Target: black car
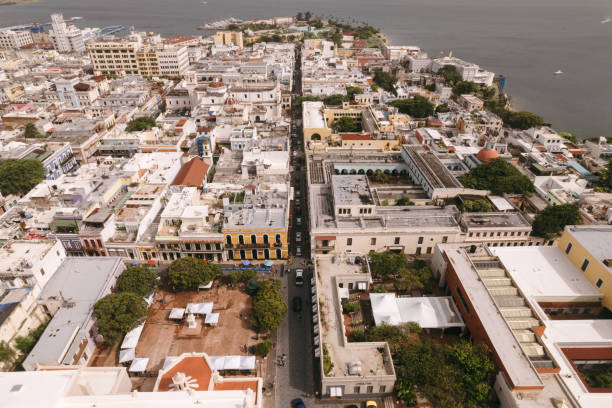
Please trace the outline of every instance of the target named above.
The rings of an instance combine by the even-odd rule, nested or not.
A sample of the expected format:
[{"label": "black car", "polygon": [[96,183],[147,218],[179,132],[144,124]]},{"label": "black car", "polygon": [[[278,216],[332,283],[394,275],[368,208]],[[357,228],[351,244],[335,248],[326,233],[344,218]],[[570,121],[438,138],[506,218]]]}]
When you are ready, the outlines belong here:
[{"label": "black car", "polygon": [[295,398],[295,399],[291,401],[291,407],[294,408],[305,408],[305,406],[302,399],[300,398]]},{"label": "black car", "polygon": [[293,298],[292,303],[293,311],[297,313],[301,312],[302,310],[302,298],[297,296]]}]

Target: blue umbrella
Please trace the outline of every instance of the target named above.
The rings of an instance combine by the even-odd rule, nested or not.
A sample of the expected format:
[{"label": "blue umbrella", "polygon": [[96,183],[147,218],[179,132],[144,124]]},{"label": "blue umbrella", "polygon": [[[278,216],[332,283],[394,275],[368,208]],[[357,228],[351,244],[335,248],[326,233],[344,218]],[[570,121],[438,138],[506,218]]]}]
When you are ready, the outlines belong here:
[{"label": "blue umbrella", "polygon": [[266,260],[264,263],[265,266],[269,267],[273,265],[273,261],[271,260]]},{"label": "blue umbrella", "polygon": [[248,266],[246,265],[250,265],[250,261],[248,260],[244,260],[243,263],[243,265]]},{"label": "blue umbrella", "polygon": [[138,265],[139,264],[139,260],[134,260],[132,263],[132,265]]}]

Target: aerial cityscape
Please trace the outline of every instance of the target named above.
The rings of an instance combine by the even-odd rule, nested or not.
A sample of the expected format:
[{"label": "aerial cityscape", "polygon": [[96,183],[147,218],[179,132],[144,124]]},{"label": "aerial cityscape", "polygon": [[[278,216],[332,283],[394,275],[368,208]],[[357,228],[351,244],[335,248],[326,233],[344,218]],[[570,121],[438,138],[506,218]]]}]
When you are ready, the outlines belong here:
[{"label": "aerial cityscape", "polygon": [[[300,11],[282,17],[209,17],[193,28],[176,24],[175,34],[139,28],[139,21],[126,25],[124,18],[96,28],[68,8],[5,24],[1,14],[8,7],[37,7],[35,0],[0,0],[0,131],[0,408],[42,407],[367,408],[433,407],[612,408],[612,137],[584,127],[579,135],[519,103],[508,88],[516,79],[451,50],[431,54],[412,40],[396,44],[383,27],[370,25],[367,14],[358,19]],[[545,72],[551,82],[568,76],[564,65]],[[212,5],[197,0],[203,11]],[[595,23],[606,27],[610,17]]]}]

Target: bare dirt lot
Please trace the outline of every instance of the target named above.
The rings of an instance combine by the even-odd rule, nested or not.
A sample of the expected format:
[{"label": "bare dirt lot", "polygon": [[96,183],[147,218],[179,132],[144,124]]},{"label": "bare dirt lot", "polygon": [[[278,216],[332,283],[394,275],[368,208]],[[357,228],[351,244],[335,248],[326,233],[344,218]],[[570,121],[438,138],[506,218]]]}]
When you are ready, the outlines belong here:
[{"label": "bare dirt lot", "polygon": [[[146,357],[150,359],[147,371],[156,371],[161,369],[166,356],[177,356],[183,353],[192,352],[204,352],[210,355],[241,355],[245,344],[249,347],[255,345],[261,341],[255,339],[256,333],[251,329],[250,322],[252,303],[251,297],[237,288],[229,288],[225,286],[214,286],[212,289],[198,292],[193,291],[174,293],[160,288],[156,293],[146,323],[136,350],[136,357]],[[213,302],[213,313],[219,313],[219,324],[213,328],[205,326],[196,334],[183,335],[186,331],[182,330],[186,323],[177,323],[168,319],[171,309],[177,307],[183,308],[189,303],[200,303],[203,302]]]}]

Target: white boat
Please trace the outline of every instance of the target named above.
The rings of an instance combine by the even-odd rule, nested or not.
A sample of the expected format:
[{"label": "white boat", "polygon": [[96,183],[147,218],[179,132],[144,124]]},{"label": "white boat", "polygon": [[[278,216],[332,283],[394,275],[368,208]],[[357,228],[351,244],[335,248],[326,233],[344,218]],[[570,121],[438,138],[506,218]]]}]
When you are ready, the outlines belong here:
[{"label": "white boat", "polygon": [[559,70],[558,70],[554,72],[555,75],[559,75],[563,74],[563,71]]},{"label": "white boat", "polygon": [[209,3],[206,1],[202,1],[201,3],[202,5],[206,5]]},{"label": "white boat", "polygon": [[611,22],[612,20],[611,18],[606,18],[602,20],[600,20],[602,21],[599,23],[604,24]]}]

